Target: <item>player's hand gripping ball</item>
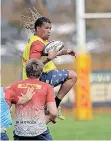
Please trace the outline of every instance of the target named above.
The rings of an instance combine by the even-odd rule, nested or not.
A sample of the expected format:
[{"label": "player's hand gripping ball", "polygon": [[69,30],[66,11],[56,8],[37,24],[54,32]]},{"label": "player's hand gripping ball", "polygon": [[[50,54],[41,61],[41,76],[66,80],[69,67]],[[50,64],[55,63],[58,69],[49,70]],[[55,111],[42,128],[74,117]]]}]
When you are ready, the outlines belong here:
[{"label": "player's hand gripping ball", "polygon": [[63,42],[59,41],[53,41],[49,43],[44,47],[43,53],[42,51],[42,55],[47,56],[50,49],[51,50],[57,52],[61,50],[61,49],[65,47],[64,46]]}]

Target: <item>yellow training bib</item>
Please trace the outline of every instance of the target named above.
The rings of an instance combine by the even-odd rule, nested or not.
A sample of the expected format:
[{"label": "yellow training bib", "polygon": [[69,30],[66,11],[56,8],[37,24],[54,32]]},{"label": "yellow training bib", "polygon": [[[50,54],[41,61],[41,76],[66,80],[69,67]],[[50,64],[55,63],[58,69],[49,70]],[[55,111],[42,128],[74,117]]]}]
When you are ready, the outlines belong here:
[{"label": "yellow training bib", "polygon": [[[27,79],[26,72],[26,63],[29,59],[30,49],[31,46],[34,41],[39,41],[43,43],[45,47],[49,42],[50,41],[46,40],[45,41],[36,35],[32,35],[27,44],[25,49],[23,53],[22,63],[23,67],[23,79]],[[56,69],[56,67],[52,61],[51,61],[47,63],[46,63],[43,69],[43,72],[48,72],[52,70]],[[43,58],[42,56],[41,59]]]}]

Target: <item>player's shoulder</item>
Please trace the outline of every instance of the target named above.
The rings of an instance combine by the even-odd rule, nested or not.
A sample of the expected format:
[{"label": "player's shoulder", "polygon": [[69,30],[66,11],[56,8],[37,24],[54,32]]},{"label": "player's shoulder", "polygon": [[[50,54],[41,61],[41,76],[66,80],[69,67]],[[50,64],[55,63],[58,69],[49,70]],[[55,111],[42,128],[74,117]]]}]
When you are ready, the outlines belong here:
[{"label": "player's shoulder", "polygon": [[42,51],[44,49],[44,45],[41,41],[37,40],[33,42],[32,42],[31,46],[31,50],[35,50]]},{"label": "player's shoulder", "polygon": [[11,95],[16,93],[11,89],[9,88],[4,88],[4,92],[6,97],[8,93],[9,94]]},{"label": "player's shoulder", "polygon": [[43,45],[44,45],[43,39],[42,39],[36,35],[34,35],[30,38],[32,38],[32,44]]},{"label": "player's shoulder", "polygon": [[21,83],[23,83],[27,81],[27,79],[23,80],[21,80],[13,84],[17,85]]},{"label": "player's shoulder", "polygon": [[33,41],[32,44],[33,45],[44,45],[44,43],[39,40],[35,40],[37,41]]},{"label": "player's shoulder", "polygon": [[16,81],[18,82],[13,83],[10,85],[5,88],[7,89],[13,87],[15,87],[19,85],[20,84],[24,83],[26,80],[19,80],[21,81]]}]

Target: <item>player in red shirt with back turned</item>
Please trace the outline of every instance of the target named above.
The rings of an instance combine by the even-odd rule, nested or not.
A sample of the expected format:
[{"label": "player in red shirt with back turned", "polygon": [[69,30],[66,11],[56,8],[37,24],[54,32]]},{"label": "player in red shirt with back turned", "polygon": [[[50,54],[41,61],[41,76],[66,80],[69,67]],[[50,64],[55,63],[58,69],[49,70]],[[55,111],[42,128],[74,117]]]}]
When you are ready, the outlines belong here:
[{"label": "player in red shirt with back turned", "polygon": [[[42,61],[41,61],[37,59],[30,59],[26,64],[26,72],[28,79],[20,81],[16,83],[11,85],[10,88],[12,90],[18,95],[21,93],[25,94],[27,90],[29,87],[33,87],[34,89],[34,93],[31,100],[27,103],[23,105],[16,105],[16,112],[15,125],[14,136],[14,140],[52,140],[52,138],[46,124],[49,122],[56,123],[57,111],[57,109],[54,97],[54,92],[52,86],[49,85],[49,84],[39,81],[39,78],[40,76],[44,65],[43,65]],[[50,114],[46,116],[44,113],[44,106],[47,105],[49,113]]]}]

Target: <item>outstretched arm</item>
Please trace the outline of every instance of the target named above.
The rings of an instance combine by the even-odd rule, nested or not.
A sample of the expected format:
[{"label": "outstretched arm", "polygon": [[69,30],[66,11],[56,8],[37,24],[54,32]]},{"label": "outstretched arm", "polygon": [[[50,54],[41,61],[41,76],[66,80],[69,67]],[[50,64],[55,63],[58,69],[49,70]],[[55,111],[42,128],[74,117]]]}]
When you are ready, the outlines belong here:
[{"label": "outstretched arm", "polygon": [[75,56],[76,58],[76,55],[74,51],[70,49],[64,49],[60,50],[58,53],[57,51],[57,56],[68,55]]},{"label": "outstretched arm", "polygon": [[23,104],[29,101],[29,99],[30,101],[34,93],[34,88],[28,88],[26,95],[22,94],[20,95],[22,96],[19,96],[16,94],[14,89],[10,87],[8,88],[6,88],[4,89],[5,99],[8,105],[11,106],[12,102],[14,104]]}]

